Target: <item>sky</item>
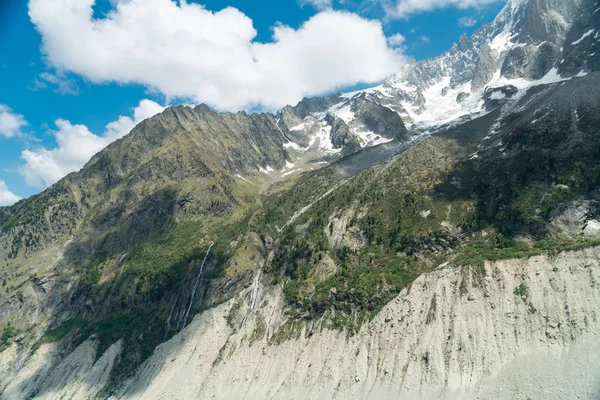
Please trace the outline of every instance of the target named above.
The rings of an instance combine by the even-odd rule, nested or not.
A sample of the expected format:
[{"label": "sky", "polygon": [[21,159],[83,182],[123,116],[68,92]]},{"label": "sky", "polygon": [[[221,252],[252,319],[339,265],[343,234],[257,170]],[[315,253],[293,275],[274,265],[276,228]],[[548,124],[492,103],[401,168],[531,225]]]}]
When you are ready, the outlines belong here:
[{"label": "sky", "polygon": [[449,49],[462,33],[469,35],[484,23],[492,21],[506,0],[189,0],[0,0],[0,206],[5,206],[40,192],[69,173],[78,170],[96,153],[113,141],[127,134],[137,123],[160,112],[169,105],[205,103],[218,111],[257,110],[274,111],[307,96],[315,96],[346,89],[376,85],[411,60],[434,57]]}]

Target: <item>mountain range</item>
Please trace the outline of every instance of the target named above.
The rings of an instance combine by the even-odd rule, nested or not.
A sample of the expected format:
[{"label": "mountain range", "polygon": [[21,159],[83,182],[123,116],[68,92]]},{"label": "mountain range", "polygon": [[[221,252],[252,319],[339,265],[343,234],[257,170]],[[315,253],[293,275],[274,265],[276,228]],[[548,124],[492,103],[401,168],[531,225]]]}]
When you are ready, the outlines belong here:
[{"label": "mountain range", "polygon": [[436,58],[408,64],[377,87],[307,99],[274,113],[217,113],[205,105],[172,107],[136,126],[128,135],[105,148],[84,166],[40,194],[0,209],[0,399],[23,399],[354,398],[433,398],[562,399],[599,397],[600,265],[600,6],[599,0],[509,0],[497,17],[469,37],[462,35],[450,50]]}]

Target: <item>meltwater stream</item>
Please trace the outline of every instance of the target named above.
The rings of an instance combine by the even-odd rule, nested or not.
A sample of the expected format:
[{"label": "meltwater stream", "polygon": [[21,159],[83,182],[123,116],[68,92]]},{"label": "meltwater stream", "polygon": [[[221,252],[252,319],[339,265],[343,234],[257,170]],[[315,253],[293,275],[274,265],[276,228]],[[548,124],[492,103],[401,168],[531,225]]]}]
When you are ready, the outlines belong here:
[{"label": "meltwater stream", "polygon": [[189,315],[189,314],[193,305],[195,295],[201,276],[203,272],[203,268],[208,257],[210,251],[214,243],[212,243],[209,247],[202,262],[200,266],[199,272],[196,279],[191,295],[191,297],[189,305],[187,311],[183,320],[183,324],[182,328],[184,327],[188,319]]},{"label": "meltwater stream", "polygon": [[251,295],[249,307],[244,317],[241,325],[241,329],[243,329],[250,314],[254,311],[260,288],[260,283],[261,271],[259,270],[256,274],[254,278]]}]

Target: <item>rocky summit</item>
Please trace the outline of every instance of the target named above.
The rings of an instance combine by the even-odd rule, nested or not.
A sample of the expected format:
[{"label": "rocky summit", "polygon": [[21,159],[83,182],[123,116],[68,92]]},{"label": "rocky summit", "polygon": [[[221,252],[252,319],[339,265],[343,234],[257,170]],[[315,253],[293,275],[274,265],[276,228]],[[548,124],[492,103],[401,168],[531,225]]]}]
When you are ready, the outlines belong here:
[{"label": "rocky summit", "polygon": [[274,113],[218,113],[204,105],[171,107],[138,125],[126,136],[103,149],[81,169],[37,195],[0,210],[0,399],[405,399],[600,399],[600,18],[599,0],[509,0],[494,21],[458,41],[440,57],[409,64],[376,87],[304,100]]}]

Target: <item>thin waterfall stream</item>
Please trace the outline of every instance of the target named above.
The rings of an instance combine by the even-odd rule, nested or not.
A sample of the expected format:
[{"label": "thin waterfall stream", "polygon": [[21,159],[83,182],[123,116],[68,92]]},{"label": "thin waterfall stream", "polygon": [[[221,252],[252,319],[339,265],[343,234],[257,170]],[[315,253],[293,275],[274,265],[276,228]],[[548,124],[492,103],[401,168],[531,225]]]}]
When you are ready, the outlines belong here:
[{"label": "thin waterfall stream", "polygon": [[197,290],[201,276],[202,275],[204,266],[209,254],[212,247],[213,247],[214,243],[212,243],[209,247],[202,262],[200,266],[199,272],[196,279],[191,295],[191,297],[189,305],[182,323],[182,328],[184,327],[188,319],[189,315],[190,312],[193,305],[195,294]]},{"label": "thin waterfall stream", "polygon": [[243,329],[249,316],[254,310],[256,306],[256,302],[257,300],[260,287],[260,281],[261,271],[259,270],[256,274],[254,278],[252,291],[250,301],[250,306],[243,320],[241,325],[241,329]]}]

